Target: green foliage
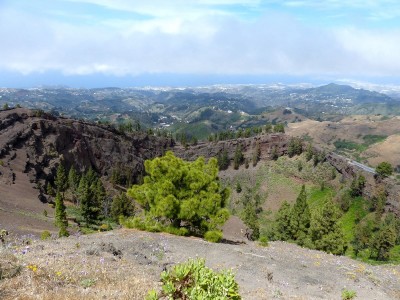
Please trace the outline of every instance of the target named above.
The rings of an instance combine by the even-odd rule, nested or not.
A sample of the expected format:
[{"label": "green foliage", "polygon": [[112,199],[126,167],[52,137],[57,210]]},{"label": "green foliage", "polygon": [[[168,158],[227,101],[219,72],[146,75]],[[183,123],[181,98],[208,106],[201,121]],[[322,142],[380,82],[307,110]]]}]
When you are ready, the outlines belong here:
[{"label": "green foliage", "polygon": [[307,201],[307,197],[305,189],[305,185],[303,185],[301,190],[298,196],[291,212],[290,227],[292,239],[297,241],[302,246],[307,236],[310,225],[311,216]]},{"label": "green foliage", "polygon": [[285,133],[284,124],[280,123],[278,125],[277,123],[274,127],[274,132],[281,133]]},{"label": "green foliage", "polygon": [[57,169],[57,171],[55,181],[56,190],[62,193],[68,188],[68,182],[64,166],[62,163],[60,163]]},{"label": "green foliage", "polygon": [[244,161],[244,157],[242,151],[241,146],[239,143],[236,147],[234,157],[234,169],[237,170],[239,169],[240,165],[242,165]]},{"label": "green foliage", "polygon": [[290,222],[291,224],[291,216],[292,218],[291,211],[292,209],[289,203],[285,201],[281,206],[276,215],[275,220],[275,226],[273,234],[274,234],[274,239],[278,240],[287,241],[292,239],[291,227]]},{"label": "green foliage", "polygon": [[50,183],[50,182],[47,183],[46,192],[47,194],[54,197],[56,194],[51,184]]},{"label": "green foliage", "polygon": [[292,157],[296,155],[299,155],[303,152],[302,143],[301,139],[294,137],[293,137],[289,140],[287,152],[289,157]]},{"label": "green foliage", "polygon": [[381,162],[376,168],[375,170],[378,176],[382,177],[382,178],[390,176],[393,172],[393,168],[391,164],[387,162]]},{"label": "green foliage", "polygon": [[369,146],[370,145],[380,142],[384,141],[387,137],[386,135],[366,135],[364,136],[363,137],[364,143]]},{"label": "green foliage", "polygon": [[219,153],[217,158],[218,162],[219,170],[225,170],[229,167],[230,163],[230,158],[229,160],[228,154],[226,149],[223,150],[223,151]]},{"label": "green foliage", "polygon": [[219,273],[215,272],[211,269],[205,266],[205,261],[201,259],[197,260],[190,260],[184,263],[176,265],[170,270],[161,273],[162,291],[158,294],[155,290],[148,293],[147,300],[166,299],[200,299],[204,300],[225,299],[240,300],[239,289],[238,285],[232,273],[228,271],[223,271]]},{"label": "green foliage", "polygon": [[102,200],[104,200],[105,194],[104,188],[101,182],[97,177],[97,176],[91,168],[87,173],[82,175],[79,183],[78,192],[79,197],[80,201],[80,205],[81,211],[87,225],[93,224],[94,223],[101,218],[101,214]]},{"label": "green foliage", "polygon": [[354,237],[352,241],[351,242],[355,256],[358,256],[359,252],[363,250],[368,249],[372,241],[373,235],[373,231],[374,227],[372,223],[367,220],[363,220],[363,221],[357,224],[354,229]]},{"label": "green foliage", "polygon": [[393,225],[389,225],[383,224],[378,232],[375,234],[374,239],[372,243],[372,248],[374,257],[378,260],[388,260],[389,258],[390,253],[391,249],[395,246],[397,237],[396,233],[395,228]]},{"label": "green foliage", "polygon": [[312,149],[312,145],[310,142],[307,146],[306,153],[306,161],[310,161],[312,158],[314,154],[313,147]]},{"label": "green foliage", "polygon": [[121,193],[121,194],[115,196],[113,199],[111,207],[111,215],[117,222],[120,216],[128,217],[133,215],[135,211],[133,202],[132,201],[129,197],[127,197],[125,193]]},{"label": "green foliage", "polygon": [[46,230],[42,232],[40,237],[42,241],[43,240],[46,240],[51,238],[51,233],[48,231]]},{"label": "green foliage", "polygon": [[356,298],[357,294],[355,291],[351,290],[344,289],[342,292],[341,296],[342,300],[352,300],[352,299]]},{"label": "green foliage", "polygon": [[253,196],[249,188],[244,195],[243,200],[244,207],[241,213],[241,218],[246,225],[250,228],[251,232],[248,238],[252,240],[257,240],[260,234],[259,213],[263,210],[260,206],[260,199],[259,195]]},{"label": "green foliage", "polygon": [[205,240],[209,241],[210,242],[217,243],[221,241],[223,236],[222,232],[221,231],[213,230],[211,231],[207,231],[204,235]]},{"label": "green foliage", "polygon": [[9,107],[8,103],[4,103],[2,108],[4,109],[2,110],[6,110],[10,108]]},{"label": "green foliage", "polygon": [[75,193],[76,193],[78,188],[80,179],[78,174],[76,170],[72,165],[71,167],[68,174],[68,185],[72,192]]},{"label": "green foliage", "polygon": [[202,235],[209,230],[214,230],[225,222],[229,216],[228,212],[225,208],[229,193],[227,189],[221,190],[218,178],[218,167],[216,158],[211,158],[207,164],[202,156],[193,162],[187,162],[175,157],[173,153],[168,151],[165,156],[145,161],[146,174],[143,185],[135,185],[126,192],[143,208],[145,216],[156,219],[158,224],[162,226],[167,226],[171,225],[177,228],[186,227],[191,232]]},{"label": "green foliage", "polygon": [[310,231],[310,237],[312,242],[314,246],[317,250],[322,250],[326,252],[338,255],[344,253],[346,244],[342,230],[338,223],[340,213],[332,201],[327,201],[323,207],[319,209],[314,212],[311,220]]},{"label": "green foliage", "polygon": [[67,226],[68,224],[66,216],[66,207],[65,207],[63,199],[60,192],[58,191],[55,198],[55,224],[57,227],[61,227],[63,225]]},{"label": "green foliage", "polygon": [[64,237],[69,236],[69,234],[67,230],[68,224],[68,222],[66,212],[66,208],[62,197],[60,191],[57,191],[56,197],[55,200],[55,225],[60,228],[59,229],[59,237]]},{"label": "green foliage", "polygon": [[361,196],[366,183],[366,180],[364,176],[363,175],[359,175],[355,177],[354,178],[350,187],[350,193],[351,197],[354,197]]},{"label": "green foliage", "polygon": [[256,146],[253,153],[252,159],[252,163],[253,167],[257,165],[257,164],[260,159],[261,155],[261,150],[259,142],[258,143],[257,141]]},{"label": "green foliage", "polygon": [[267,247],[269,245],[268,240],[269,239],[265,236],[261,236],[258,241],[260,246],[265,247]]}]

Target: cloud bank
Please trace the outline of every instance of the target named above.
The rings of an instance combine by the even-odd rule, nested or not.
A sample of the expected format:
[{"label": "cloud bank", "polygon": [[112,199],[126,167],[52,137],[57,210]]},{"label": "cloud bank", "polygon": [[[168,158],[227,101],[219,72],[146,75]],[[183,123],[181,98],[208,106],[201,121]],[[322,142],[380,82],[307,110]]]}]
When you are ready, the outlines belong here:
[{"label": "cloud bank", "polygon": [[[387,19],[400,12],[394,1],[353,1],[347,7],[343,7],[343,1],[244,1],[212,0],[192,1],[176,0],[172,1],[68,0],[42,8],[23,9],[6,3],[0,6],[0,35],[2,42],[0,53],[0,70],[13,71],[25,74],[56,71],[69,75],[103,74],[121,76],[148,73],[205,74],[275,74],[304,75],[325,74],[337,76],[400,76],[400,25],[361,26],[373,17]],[[327,16],[342,10],[352,15],[361,10],[363,19],[358,23],[338,22],[323,26],[312,17],[322,11]],[[297,14],[293,8],[307,8],[307,14]],[[392,12],[382,9],[378,2],[392,8]]]}]

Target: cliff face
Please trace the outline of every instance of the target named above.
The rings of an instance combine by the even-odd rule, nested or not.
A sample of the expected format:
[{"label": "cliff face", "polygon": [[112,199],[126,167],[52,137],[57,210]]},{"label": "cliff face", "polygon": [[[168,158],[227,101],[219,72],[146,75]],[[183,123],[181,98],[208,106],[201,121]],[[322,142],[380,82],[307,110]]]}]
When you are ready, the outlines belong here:
[{"label": "cliff face", "polygon": [[274,149],[279,156],[286,154],[287,150],[287,145],[289,140],[288,136],[281,134],[271,134],[269,135],[262,135],[254,137],[207,143],[201,143],[195,146],[191,146],[187,148],[183,148],[182,146],[177,146],[173,148],[174,153],[178,156],[186,160],[194,160],[200,156],[207,158],[217,157],[222,151],[226,151],[230,160],[233,160],[237,146],[238,147],[239,145],[243,153],[244,157],[248,159],[250,164],[254,152],[258,143],[260,150],[260,160],[271,160]]},{"label": "cliff face", "polygon": [[58,165],[62,159],[67,170],[72,166],[81,171],[87,170],[90,166],[103,176],[110,176],[113,169],[118,168],[136,175],[143,172],[143,164],[144,160],[161,155],[165,150],[174,146],[173,141],[169,139],[158,138],[149,136],[143,133],[123,134],[110,127],[103,127],[84,122],[61,118],[57,118],[47,114],[39,114],[22,108],[0,112],[0,158],[2,162],[0,182],[10,183],[16,175],[13,171],[18,163],[22,172],[28,174],[31,182],[45,182],[53,179]]}]

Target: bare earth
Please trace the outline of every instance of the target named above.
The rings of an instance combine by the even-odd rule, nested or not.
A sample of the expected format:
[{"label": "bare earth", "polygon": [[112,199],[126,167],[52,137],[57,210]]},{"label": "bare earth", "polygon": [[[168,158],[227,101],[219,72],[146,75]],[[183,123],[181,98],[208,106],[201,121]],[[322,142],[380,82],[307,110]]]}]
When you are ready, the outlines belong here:
[{"label": "bare earth", "polygon": [[16,277],[0,281],[0,299],[84,299],[143,299],[147,291],[158,286],[159,275],[162,270],[190,258],[202,257],[206,259],[206,264],[214,269],[233,269],[239,284],[241,293],[244,299],[341,299],[342,289],[357,291],[357,299],[400,299],[400,266],[387,265],[381,266],[372,266],[344,257],[333,256],[317,251],[305,249],[295,245],[283,242],[271,242],[268,247],[263,247],[251,242],[245,244],[232,242],[213,244],[198,238],[188,238],[156,233],[150,233],[126,229],[122,229],[109,232],[54,240],[45,242],[37,241],[27,247],[20,248],[16,254],[25,265],[21,274]]}]

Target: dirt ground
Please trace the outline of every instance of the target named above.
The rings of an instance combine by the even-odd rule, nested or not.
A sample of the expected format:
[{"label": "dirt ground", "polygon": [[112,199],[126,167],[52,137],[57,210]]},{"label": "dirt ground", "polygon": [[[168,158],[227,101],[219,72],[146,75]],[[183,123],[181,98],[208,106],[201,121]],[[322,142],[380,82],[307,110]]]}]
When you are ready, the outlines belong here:
[{"label": "dirt ground", "polygon": [[60,299],[116,299],[143,299],[148,289],[158,287],[159,275],[162,270],[170,268],[174,264],[198,257],[205,258],[207,265],[214,269],[231,269],[235,273],[243,299],[341,299],[341,294],[344,289],[355,291],[358,299],[400,299],[400,266],[387,265],[373,266],[350,259],[303,248],[296,245],[283,242],[271,242],[267,248],[252,242],[242,243],[231,241],[215,244],[196,238],[179,237],[161,233],[150,233],[126,229],[112,231],[84,236],[78,236],[48,241],[35,241],[30,245],[19,249],[16,254],[25,267],[19,276],[0,281],[0,299],[51,299],[53,295]]}]

